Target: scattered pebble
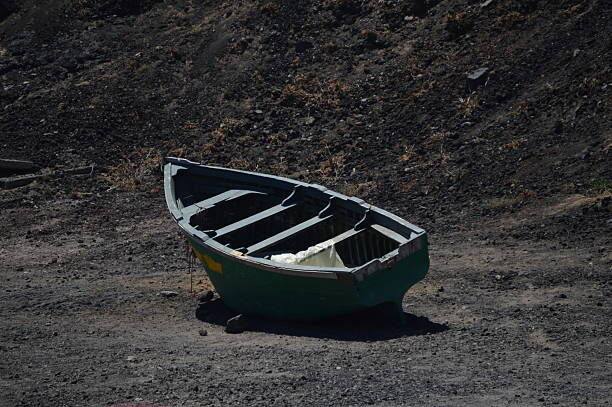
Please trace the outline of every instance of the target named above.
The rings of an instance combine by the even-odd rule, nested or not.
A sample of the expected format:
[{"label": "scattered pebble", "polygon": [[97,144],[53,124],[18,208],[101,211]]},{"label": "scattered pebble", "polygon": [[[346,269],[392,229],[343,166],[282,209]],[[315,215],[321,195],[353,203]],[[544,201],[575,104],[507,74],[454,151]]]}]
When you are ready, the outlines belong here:
[{"label": "scattered pebble", "polygon": [[241,333],[245,331],[246,329],[246,318],[241,314],[237,316],[229,319],[226,323],[225,332],[228,333]]},{"label": "scattered pebble", "polygon": [[208,334],[207,330],[203,328],[198,331],[200,336],[207,336]]},{"label": "scattered pebble", "polygon": [[479,68],[471,72],[467,76],[467,87],[470,92],[475,90],[481,86],[485,83],[488,77],[489,68],[483,67],[484,68]]},{"label": "scattered pebble", "polygon": [[317,120],[314,117],[310,116],[303,119],[303,124],[308,125],[312,125]]},{"label": "scattered pebble", "polygon": [[161,296],[168,298],[174,297],[179,295],[179,293],[174,291],[162,291],[158,294]]},{"label": "scattered pebble", "polygon": [[214,292],[210,290],[200,294],[197,298],[200,303],[208,302],[208,301],[212,300],[214,296]]}]

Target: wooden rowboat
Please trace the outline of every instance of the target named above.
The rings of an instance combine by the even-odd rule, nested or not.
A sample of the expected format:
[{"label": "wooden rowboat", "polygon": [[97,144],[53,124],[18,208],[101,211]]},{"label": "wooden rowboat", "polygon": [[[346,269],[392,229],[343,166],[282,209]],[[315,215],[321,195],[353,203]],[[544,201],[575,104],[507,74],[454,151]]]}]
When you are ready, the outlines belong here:
[{"label": "wooden rowboat", "polygon": [[164,169],[165,198],[170,212],[189,241],[196,256],[201,260],[212,283],[226,305],[236,312],[279,319],[311,320],[343,314],[389,302],[398,311],[402,311],[402,299],[408,289],[426,275],[429,264],[426,232],[396,216],[356,198],[339,194],[319,185],[305,183],[275,176],[202,165],[179,158],[166,158]]}]

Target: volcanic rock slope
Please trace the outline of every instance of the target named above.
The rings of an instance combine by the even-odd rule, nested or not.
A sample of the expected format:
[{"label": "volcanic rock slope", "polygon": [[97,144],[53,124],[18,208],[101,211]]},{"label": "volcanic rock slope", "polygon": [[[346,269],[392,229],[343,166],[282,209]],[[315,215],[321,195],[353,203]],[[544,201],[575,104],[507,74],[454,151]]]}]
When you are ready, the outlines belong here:
[{"label": "volcanic rock slope", "polygon": [[[241,1],[117,0],[0,0],[0,158],[30,159],[41,167],[36,182],[0,191],[0,405],[47,406],[153,402],[162,405],[364,405],[531,405],[535,404],[604,405],[610,401],[610,197],[612,8],[607,0],[405,0]],[[252,320],[247,333],[224,335],[222,323],[233,315],[218,299],[196,310],[180,238],[166,213],[160,187],[159,163],[163,155],[175,155],[207,163],[292,177],[355,195],[407,218],[430,232],[432,273],[405,298],[408,322],[404,330],[381,327],[370,313],[317,326]],[[59,171],[93,164],[95,170],[82,176]],[[200,273],[195,280],[196,292],[209,286]],[[180,294],[170,299],[157,294],[167,289]]]},{"label": "volcanic rock slope", "polygon": [[[610,176],[606,164],[610,147],[610,8],[606,1],[359,1],[355,0],[242,2],[73,0],[6,3],[2,12],[0,70],[2,76],[0,130],[3,155],[32,159],[47,167],[75,162],[109,164],[151,147],[157,155],[171,152],[210,163],[325,181],[333,186],[342,180],[354,188],[391,201],[411,202],[418,196],[428,207],[451,195],[453,204],[469,204],[481,197],[527,196],[586,191],[592,181]],[[488,69],[477,81],[468,81],[466,75],[481,68]]]}]

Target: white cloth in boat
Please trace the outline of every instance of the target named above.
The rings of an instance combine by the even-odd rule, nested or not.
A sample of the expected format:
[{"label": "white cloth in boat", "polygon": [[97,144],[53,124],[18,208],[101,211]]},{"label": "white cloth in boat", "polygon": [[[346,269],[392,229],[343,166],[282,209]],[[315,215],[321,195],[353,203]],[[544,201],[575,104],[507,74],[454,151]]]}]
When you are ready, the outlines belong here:
[{"label": "white cloth in boat", "polygon": [[287,253],[272,255],[269,260],[281,263],[298,265],[302,266],[325,267],[339,267],[344,268],[345,266],[337,252],[334,245],[330,245],[323,242],[310,247],[306,250],[295,253]]}]

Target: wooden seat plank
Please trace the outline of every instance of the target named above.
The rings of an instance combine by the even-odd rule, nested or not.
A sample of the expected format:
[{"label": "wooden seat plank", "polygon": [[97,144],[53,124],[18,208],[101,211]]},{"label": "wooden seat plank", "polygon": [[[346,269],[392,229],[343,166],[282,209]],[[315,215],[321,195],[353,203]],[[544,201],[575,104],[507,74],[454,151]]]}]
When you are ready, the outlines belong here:
[{"label": "wooden seat plank", "polygon": [[252,255],[263,250],[268,247],[272,246],[285,240],[301,232],[317,225],[331,218],[334,215],[328,215],[322,217],[318,216],[307,220],[301,223],[259,242],[252,245],[247,248],[245,254]]}]

